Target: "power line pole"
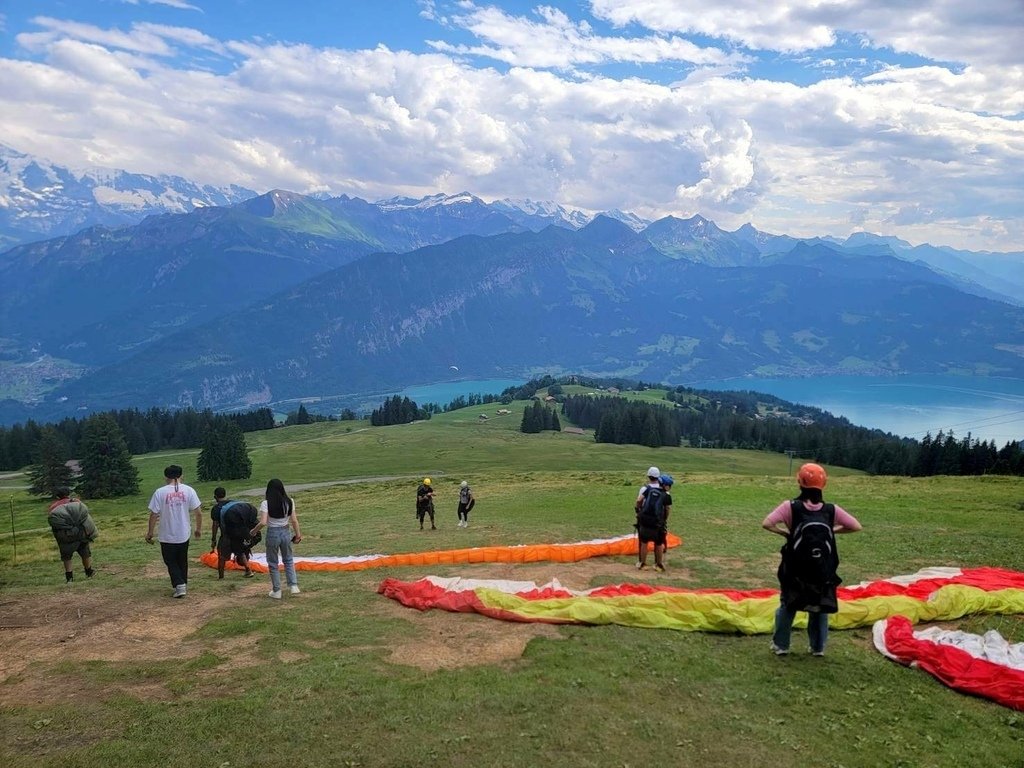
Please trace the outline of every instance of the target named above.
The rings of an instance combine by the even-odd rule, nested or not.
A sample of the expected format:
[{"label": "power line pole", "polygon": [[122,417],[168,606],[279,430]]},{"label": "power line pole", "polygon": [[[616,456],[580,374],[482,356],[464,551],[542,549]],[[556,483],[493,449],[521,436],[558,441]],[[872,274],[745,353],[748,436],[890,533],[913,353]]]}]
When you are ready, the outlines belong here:
[{"label": "power line pole", "polygon": [[792,476],[793,472],[792,473],[793,463],[793,459],[797,451],[793,448],[785,449],[785,452],[789,458],[789,475]]}]

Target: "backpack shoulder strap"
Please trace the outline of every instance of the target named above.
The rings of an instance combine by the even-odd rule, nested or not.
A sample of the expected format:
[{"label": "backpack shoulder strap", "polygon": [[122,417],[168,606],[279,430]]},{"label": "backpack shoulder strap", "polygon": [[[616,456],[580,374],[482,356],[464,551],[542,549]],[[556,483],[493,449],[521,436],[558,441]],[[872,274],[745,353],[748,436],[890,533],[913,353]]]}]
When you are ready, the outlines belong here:
[{"label": "backpack shoulder strap", "polygon": [[790,532],[795,531],[804,520],[807,511],[803,503],[800,499],[793,499],[790,501],[791,511],[791,519]]},{"label": "backpack shoulder strap", "polygon": [[222,505],[219,512],[220,518],[220,524],[223,529],[224,526],[224,520],[225,512],[230,508],[242,502],[236,500],[232,500]]}]

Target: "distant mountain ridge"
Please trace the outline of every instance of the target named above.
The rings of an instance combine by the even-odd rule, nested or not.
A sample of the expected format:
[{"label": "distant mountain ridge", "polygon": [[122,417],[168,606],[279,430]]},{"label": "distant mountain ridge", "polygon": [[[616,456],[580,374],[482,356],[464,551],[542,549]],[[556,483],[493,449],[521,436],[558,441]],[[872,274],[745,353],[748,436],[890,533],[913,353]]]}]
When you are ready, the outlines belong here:
[{"label": "distant mountain ridge", "polygon": [[786,254],[756,266],[718,267],[666,255],[622,222],[600,216],[578,232],[558,227],[488,236],[468,235],[406,253],[373,252],[205,322],[195,323],[55,389],[33,410],[41,416],[73,408],[99,409],[149,405],[230,408],[351,392],[393,391],[412,384],[446,379],[451,365],[478,378],[519,376],[533,370],[621,376],[670,383],[743,375],[800,375],[834,373],[969,372],[1024,377],[1024,309],[967,294],[924,266],[884,254],[865,256],[822,242],[801,242]]},{"label": "distant mountain ridge", "polygon": [[[455,357],[486,374],[513,377],[543,369],[619,375],[672,382],[753,374],[967,372],[1016,376],[1024,350],[1024,331],[1019,312],[1024,290],[1018,283],[1024,254],[985,254],[908,243],[862,232],[843,240],[768,234],[746,225],[731,233],[698,215],[648,222],[620,211],[594,217],[552,203],[506,200],[488,203],[470,193],[377,201],[274,190],[227,205],[151,215],[134,225],[97,225],[60,237],[19,245],[0,255],[0,385],[0,421],[105,404],[237,406],[307,396],[320,389],[369,391],[426,382],[439,358],[450,358],[437,375],[443,380]],[[273,361],[251,344],[274,350],[320,350],[290,358],[287,374],[266,376]],[[805,288],[828,305],[819,320],[804,315]],[[334,280],[349,280],[373,299],[367,303]],[[165,363],[167,346],[189,351],[172,365]],[[156,382],[139,360],[155,365],[165,374]],[[332,295],[341,307],[324,307],[317,290]],[[436,342],[420,338],[435,325]],[[355,351],[335,346],[342,335]],[[570,332],[562,321],[576,317]]]},{"label": "distant mountain ridge", "polygon": [[254,191],[235,185],[220,187],[201,185],[180,177],[167,175],[154,176],[104,168],[74,170],[19,152],[0,143],[0,250],[22,243],[71,234],[95,225],[116,226],[135,224],[147,215],[174,212],[187,212],[199,207],[231,205],[256,195]]}]

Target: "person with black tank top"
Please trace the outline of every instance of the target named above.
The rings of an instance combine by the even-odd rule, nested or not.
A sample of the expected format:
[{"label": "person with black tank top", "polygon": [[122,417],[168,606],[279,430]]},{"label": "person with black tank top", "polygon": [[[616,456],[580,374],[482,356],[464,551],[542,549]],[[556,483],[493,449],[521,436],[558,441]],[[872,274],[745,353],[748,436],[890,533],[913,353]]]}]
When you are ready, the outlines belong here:
[{"label": "person with black tank top", "polygon": [[[783,558],[779,569],[780,593],[780,605],[776,612],[771,649],[779,657],[789,653],[792,627],[797,611],[806,611],[808,616],[807,630],[811,654],[823,657],[828,636],[828,615],[837,611],[836,588],[841,581],[833,569],[824,584],[809,584],[787,570],[787,555],[804,526],[816,526],[820,529],[829,528],[824,532],[828,541],[829,555],[838,564],[838,555],[834,547],[834,534],[851,533],[863,530],[859,521],[839,506],[824,503],[823,490],[828,482],[825,468],[815,463],[807,463],[800,468],[797,477],[800,493],[796,499],[784,501],[763,520],[762,527],[768,531],[786,538],[787,542],[782,549]],[[808,538],[817,534],[809,531]]]}]

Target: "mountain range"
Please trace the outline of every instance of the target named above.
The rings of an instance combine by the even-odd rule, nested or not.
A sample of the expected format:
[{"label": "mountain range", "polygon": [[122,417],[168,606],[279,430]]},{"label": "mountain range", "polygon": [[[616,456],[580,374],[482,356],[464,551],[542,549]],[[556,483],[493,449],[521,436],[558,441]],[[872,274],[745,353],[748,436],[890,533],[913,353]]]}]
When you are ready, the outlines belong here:
[{"label": "mountain range", "polygon": [[539,372],[575,372],[674,383],[744,375],[878,374],[959,372],[1024,377],[1024,289],[1017,284],[1024,254],[977,254],[860,233],[844,241],[822,238],[806,240],[761,232],[748,225],[729,233],[699,216],[645,222],[627,214],[589,216],[554,204],[507,200],[488,203],[470,194],[368,202],[355,197],[315,198],[279,190],[237,202],[149,216],[131,226],[96,225],[61,237],[23,244],[0,254],[0,405],[0,422],[45,419],[111,407],[188,406],[224,409],[357,392],[385,392],[449,378],[454,364],[469,378],[518,377]]},{"label": "mountain range", "polygon": [[236,185],[217,186],[201,185],[177,176],[154,176],[98,167],[79,170],[72,169],[18,151],[0,143],[0,250],[27,242],[71,234],[94,225],[117,226],[135,224],[150,213],[187,212],[201,207],[230,205],[255,196],[255,192]]}]

